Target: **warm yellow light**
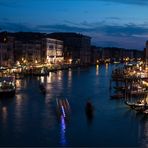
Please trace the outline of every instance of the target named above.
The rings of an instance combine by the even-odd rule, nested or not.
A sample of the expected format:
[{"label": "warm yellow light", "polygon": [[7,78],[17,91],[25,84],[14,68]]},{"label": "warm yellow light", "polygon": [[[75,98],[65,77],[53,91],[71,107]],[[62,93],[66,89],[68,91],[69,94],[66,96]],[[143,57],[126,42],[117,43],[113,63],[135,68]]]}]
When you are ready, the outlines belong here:
[{"label": "warm yellow light", "polygon": [[6,42],[6,40],[8,39],[4,38],[4,42]]},{"label": "warm yellow light", "polygon": [[141,72],[142,68],[142,67],[139,67]]},{"label": "warm yellow light", "polygon": [[69,63],[71,64],[72,63],[72,59],[69,59]]},{"label": "warm yellow light", "polygon": [[100,75],[99,74],[99,65],[97,63],[96,68],[96,76]]},{"label": "warm yellow light", "polygon": [[18,60],[17,63],[18,67],[20,64],[20,62]]}]

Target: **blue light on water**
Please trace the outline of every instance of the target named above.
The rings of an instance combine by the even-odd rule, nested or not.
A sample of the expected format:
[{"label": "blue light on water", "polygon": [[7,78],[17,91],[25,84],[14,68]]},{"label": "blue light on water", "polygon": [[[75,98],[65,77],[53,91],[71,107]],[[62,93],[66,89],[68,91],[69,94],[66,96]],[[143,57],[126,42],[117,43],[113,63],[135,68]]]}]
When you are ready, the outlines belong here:
[{"label": "blue light on water", "polygon": [[61,132],[61,137],[60,142],[62,145],[66,145],[67,141],[66,140],[65,134],[66,130],[66,126],[64,117],[65,116],[61,115],[61,130],[60,134]]},{"label": "blue light on water", "polygon": [[63,105],[62,107],[61,105],[63,116],[66,117],[64,109]]}]

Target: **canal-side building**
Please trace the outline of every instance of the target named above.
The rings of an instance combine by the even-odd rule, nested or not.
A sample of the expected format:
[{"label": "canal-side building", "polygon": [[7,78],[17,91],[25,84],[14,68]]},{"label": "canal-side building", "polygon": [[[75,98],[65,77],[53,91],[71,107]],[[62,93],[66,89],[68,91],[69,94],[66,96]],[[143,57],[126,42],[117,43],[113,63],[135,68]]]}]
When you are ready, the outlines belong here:
[{"label": "canal-side building", "polygon": [[148,39],[146,42],[146,47],[144,51],[144,54],[146,65],[148,65]]},{"label": "canal-side building", "polygon": [[20,41],[16,40],[15,43],[15,50],[14,54],[15,52],[14,57],[16,62],[19,61],[21,65],[22,64],[33,64],[40,63],[41,61],[41,50],[42,46],[41,41],[30,41],[24,42],[26,41]]},{"label": "canal-side building", "polygon": [[73,33],[69,33],[57,32],[59,33],[54,33],[48,34],[48,37],[55,39],[62,40],[64,43],[64,51],[63,49],[64,54],[64,58],[65,62],[70,63],[74,63],[87,64],[91,62],[91,38],[88,36],[83,35],[81,34]]},{"label": "canal-side building", "polygon": [[0,67],[11,67],[14,63],[14,54],[13,56],[14,50],[13,50],[14,48],[14,38],[9,36],[8,36],[6,32],[1,32],[0,35]]},{"label": "canal-side building", "polygon": [[98,64],[100,62],[102,58],[101,59],[102,52],[102,48],[94,46],[91,46],[91,63],[94,64]]},{"label": "canal-side building", "polygon": [[23,65],[30,64],[30,65],[35,64],[42,62],[41,54],[42,50],[42,34],[38,33],[19,32],[17,33],[10,34],[15,37],[14,55],[15,62],[18,63],[18,62]]},{"label": "canal-side building", "polygon": [[55,39],[49,38],[44,38],[43,41],[43,47],[42,51],[44,52],[43,55],[44,53],[46,63],[53,64],[63,63],[64,59],[63,54],[63,41]]}]

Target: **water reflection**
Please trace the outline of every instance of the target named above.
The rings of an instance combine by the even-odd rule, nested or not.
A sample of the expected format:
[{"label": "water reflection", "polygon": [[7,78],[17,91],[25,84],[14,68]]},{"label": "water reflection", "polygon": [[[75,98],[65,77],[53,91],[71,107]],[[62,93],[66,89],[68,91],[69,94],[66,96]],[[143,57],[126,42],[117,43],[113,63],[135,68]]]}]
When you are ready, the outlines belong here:
[{"label": "water reflection", "polygon": [[93,115],[86,115],[87,121],[87,123],[89,126],[92,125],[93,121]]},{"label": "water reflection", "polygon": [[100,75],[99,74],[99,65],[97,63],[96,68],[96,76]]},{"label": "water reflection", "polygon": [[20,109],[22,102],[23,96],[21,94],[17,94],[16,97],[16,108],[19,109]]},{"label": "water reflection", "polygon": [[71,88],[72,82],[72,70],[70,68],[68,71],[68,88]]},{"label": "water reflection", "polygon": [[25,104],[24,100],[23,102],[24,98],[22,94],[18,94],[16,95],[15,106],[15,114],[14,115],[16,127],[16,131],[20,131],[24,129],[22,129],[23,117],[23,112],[25,108],[24,109],[25,105]]},{"label": "water reflection", "polygon": [[144,147],[147,148],[148,146],[148,117],[147,119],[144,115],[144,117],[140,124],[139,129],[140,143],[140,147]]},{"label": "water reflection", "polygon": [[16,80],[16,87],[18,88],[22,87],[21,86],[20,80]]},{"label": "water reflection", "polygon": [[106,62],[105,67],[106,73],[104,74],[108,75],[108,70],[109,64],[107,63]]},{"label": "water reflection", "polygon": [[40,82],[43,83],[45,82],[45,77],[43,76],[40,77]]},{"label": "water reflection", "polygon": [[2,117],[3,125],[6,125],[7,123],[7,113],[8,115],[7,107],[3,106],[2,109]]},{"label": "water reflection", "polygon": [[61,81],[62,79],[62,71],[59,71],[58,74],[58,80]]},{"label": "water reflection", "polygon": [[[108,63],[106,67],[103,65],[99,67],[99,65],[89,70],[88,69],[78,68],[78,71],[73,70],[69,69],[68,71],[62,71],[55,73],[51,72],[47,77],[37,77],[26,78],[23,80],[18,82],[17,86],[21,87],[21,91],[17,91],[17,92],[14,98],[9,100],[0,101],[1,112],[0,113],[0,129],[3,129],[5,126],[5,131],[1,130],[0,135],[1,141],[0,146],[5,145],[9,142],[13,146],[19,146],[18,141],[22,147],[26,145],[34,146],[44,144],[47,146],[51,147],[59,145],[64,147],[68,145],[75,146],[83,146],[85,145],[92,146],[92,144],[98,146],[125,146],[124,143],[130,146],[132,145],[137,146],[137,122],[132,121],[130,111],[125,115],[125,118],[121,118],[120,123],[118,123],[115,117],[122,117],[124,109],[126,108],[116,108],[117,112],[113,109],[117,106],[115,101],[109,101],[108,96],[108,84],[109,76],[112,68],[110,64],[108,69]],[[62,92],[64,98],[68,96],[72,104],[72,114],[71,118],[70,123],[62,117],[59,117],[57,122],[55,109],[56,103],[55,99],[57,95],[59,97]],[[83,103],[87,100],[84,99],[91,95],[94,100],[94,104],[96,107],[94,118],[90,118],[85,115]],[[146,121],[141,132],[143,145],[147,145],[145,139],[148,139],[147,130],[148,126]],[[46,86],[47,92],[46,97],[40,93],[39,84],[40,80]],[[90,130],[86,130],[87,122],[90,126]],[[133,134],[127,138],[124,137],[131,134],[131,128],[133,133]],[[105,143],[104,140],[108,140],[106,145],[102,145]],[[23,84],[26,83],[27,85],[25,89]],[[7,141],[4,145],[2,141]],[[105,72],[108,72],[108,75],[106,76]],[[122,106],[125,103],[121,103]],[[131,124],[125,124],[127,123],[133,123]],[[76,127],[78,132],[77,134]],[[116,127],[117,131],[115,132]],[[121,102],[119,100],[116,101]],[[140,119],[138,118],[136,121]]]},{"label": "water reflection", "polygon": [[67,144],[65,133],[66,133],[66,125],[65,120],[62,114],[61,116],[61,120],[60,127],[61,125],[60,136],[61,136],[60,139],[60,143],[63,147],[64,146]]}]

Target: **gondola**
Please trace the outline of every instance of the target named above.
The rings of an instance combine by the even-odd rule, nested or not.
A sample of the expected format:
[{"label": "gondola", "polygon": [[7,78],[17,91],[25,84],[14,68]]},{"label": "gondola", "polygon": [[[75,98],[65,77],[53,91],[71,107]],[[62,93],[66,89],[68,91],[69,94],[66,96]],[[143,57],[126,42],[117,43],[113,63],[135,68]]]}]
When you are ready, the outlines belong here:
[{"label": "gondola", "polygon": [[88,101],[85,106],[85,112],[87,116],[87,117],[92,118],[94,114],[94,108],[91,102],[89,101]]}]

